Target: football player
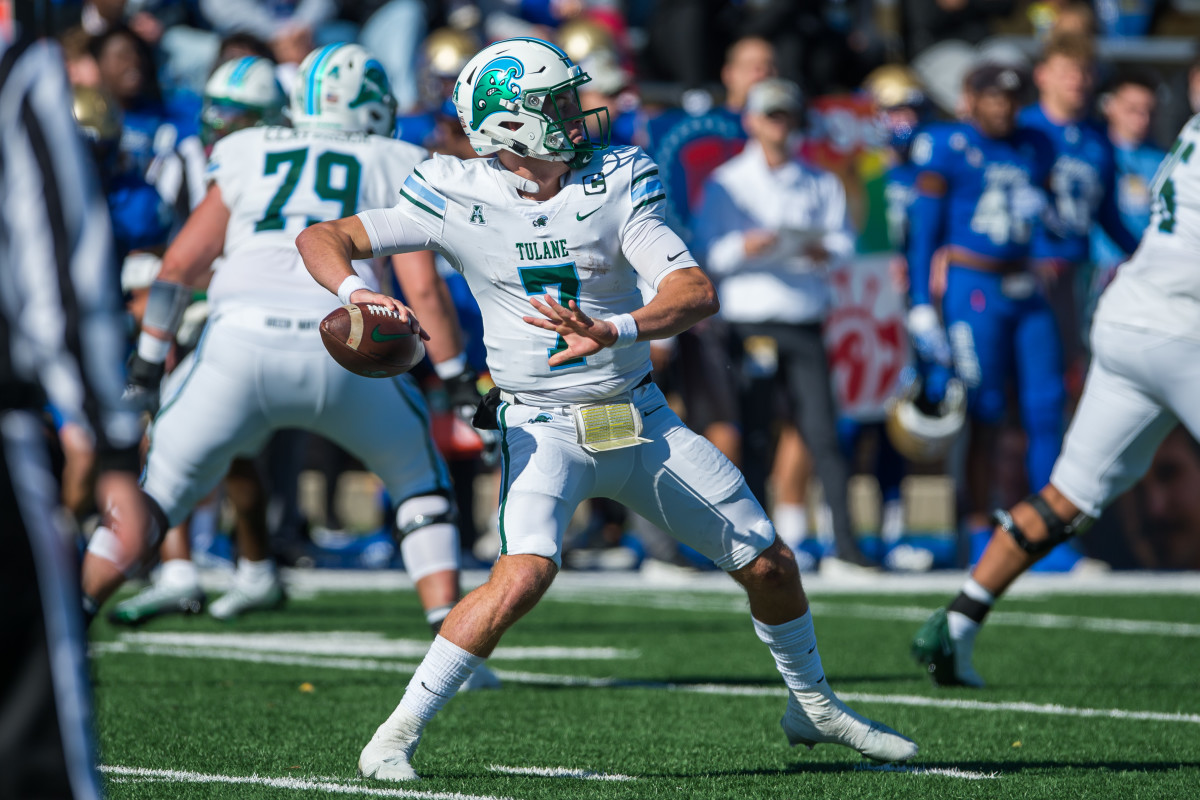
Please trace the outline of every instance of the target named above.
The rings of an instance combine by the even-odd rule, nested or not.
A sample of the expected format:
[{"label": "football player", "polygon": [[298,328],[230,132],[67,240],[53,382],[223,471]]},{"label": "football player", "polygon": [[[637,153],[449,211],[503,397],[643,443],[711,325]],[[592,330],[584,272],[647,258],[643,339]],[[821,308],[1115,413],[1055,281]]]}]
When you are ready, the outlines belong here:
[{"label": "football player", "polygon": [[1152,182],[1153,208],[1149,227],[1133,258],[1118,270],[1116,279],[1101,297],[1091,333],[1092,361],[1079,405],[1047,485],[1010,510],[995,512],[996,525],[986,550],[963,587],[948,607],[934,613],[914,638],[913,653],[937,685],[984,685],[972,662],[975,638],[993,604],[1015,579],[1063,541],[1086,531],[1106,506],[1145,475],[1160,444],[1180,422],[1194,436],[1200,435],[1200,408],[1195,401],[1200,384],[1200,277],[1195,268],[1200,249],[1200,116],[1196,116],[1185,126]]},{"label": "football player", "polygon": [[[147,551],[226,475],[233,457],[254,455],[278,428],[297,428],[320,434],[351,452],[380,477],[397,505],[395,521],[405,565],[415,584],[430,624],[436,628],[458,597],[458,540],[446,467],[431,444],[425,404],[412,378],[372,379],[354,375],[329,358],[318,333],[318,323],[332,308],[331,298],[307,275],[293,241],[304,226],[390,201],[425,150],[388,138],[394,124],[394,104],[383,68],[358,44],[333,44],[313,52],[303,62],[291,95],[292,128],[266,126],[243,129],[217,141],[209,164],[209,192],[166,255],[162,272],[152,288],[130,377],[148,384],[158,375],[194,280],[221,255],[208,290],[211,317],[190,369],[154,419],[143,482],[157,519],[149,532],[102,528],[93,536],[83,567],[83,586],[93,610],[116,589]],[[406,296],[432,308],[430,354],[447,379],[446,364],[461,372],[463,361],[448,299],[439,286],[429,253],[407,256]],[[277,585],[272,561],[240,561],[236,589],[252,597]],[[377,287],[380,279],[371,261],[359,261],[353,266],[365,285]]]},{"label": "football player", "polygon": [[[465,66],[453,92],[460,120],[480,158],[463,161],[439,155],[413,169],[395,206],[312,226],[296,242],[312,275],[343,301],[374,302],[408,316],[411,310],[375,290],[352,269],[353,259],[437,248],[463,273],[482,310],[490,371],[497,384],[475,419],[501,431],[503,478],[499,514],[502,549],[489,580],[455,606],[396,709],[362,751],[358,765],[364,776],[400,781],[418,778],[410,762],[425,726],[493,650],[505,631],[535,605],[559,571],[563,533],[578,504],[588,497],[607,496],[632,509],[724,568],[747,589],[755,630],[773,654],[790,693],[782,725],[791,744],[839,743],[884,763],[912,758],[918,749],[912,741],[851,711],[829,690],[794,556],[782,543],[739,472],[711,443],[684,427],[650,378],[649,340],[676,334],[718,310],[715,290],[681,239],[663,222],[665,192],[655,164],[637,147],[605,148],[607,135],[591,140],[588,130],[607,130],[605,109],[581,110],[576,89],[590,78],[557,47],[541,40],[520,37],[488,45]],[[639,282],[655,289],[653,300],[644,305]]]},{"label": "football player", "polygon": [[[910,156],[917,169],[916,196],[910,210],[907,254],[911,304],[907,323],[917,353],[929,364],[924,393],[935,406],[945,400],[954,371],[965,386],[972,425],[966,477],[965,520],[968,533],[990,530],[987,522],[995,435],[1006,413],[1009,381],[1015,377],[1019,392],[1020,411],[1029,442],[1027,460],[1031,486],[1044,486],[1061,443],[1064,398],[1061,348],[1055,319],[1031,267],[1034,242],[1043,236],[1042,216],[1046,205],[1045,190],[1054,158],[1050,142],[1042,133],[1015,125],[1016,102],[1022,87],[1022,76],[1009,65],[984,64],[968,74],[963,91],[969,118],[963,122],[930,125],[914,138]],[[931,292],[931,263],[938,248],[946,254],[949,262],[940,319]]]}]

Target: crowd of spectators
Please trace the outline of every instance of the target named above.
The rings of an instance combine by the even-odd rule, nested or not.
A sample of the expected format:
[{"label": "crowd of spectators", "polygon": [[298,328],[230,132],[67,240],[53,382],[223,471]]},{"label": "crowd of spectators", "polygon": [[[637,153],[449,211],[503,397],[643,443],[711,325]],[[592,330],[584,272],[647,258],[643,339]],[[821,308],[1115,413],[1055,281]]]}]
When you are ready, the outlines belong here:
[{"label": "crowd of spectators", "polygon": [[[771,506],[781,536],[816,560],[832,554],[851,564],[870,564],[851,531],[847,478],[864,461],[860,450],[838,445],[839,420],[821,327],[836,300],[831,271],[871,250],[872,218],[883,219],[865,163],[887,143],[864,81],[884,65],[906,64],[921,84],[931,118],[957,115],[962,79],[972,66],[987,60],[1031,71],[1041,41],[1053,32],[1074,31],[1098,43],[1098,90],[1089,101],[1118,153],[1120,208],[1125,224],[1136,233],[1148,222],[1150,178],[1180,123],[1200,105],[1200,62],[1195,61],[1200,8],[1186,0],[1115,2],[992,0],[750,0],[87,0],[30,3],[16,15],[60,39],[80,116],[105,180],[122,268],[122,287],[133,304],[157,271],[157,258],[204,191],[204,154],[199,125],[205,81],[218,64],[246,54],[272,58],[285,93],[300,61],[315,48],[335,41],[359,41],[385,65],[398,103],[397,135],[435,151],[470,157],[447,97],[461,66],[483,43],[512,36],[535,36],[558,42],[591,76],[582,105],[609,107],[613,142],[645,146],[659,164],[673,219],[721,286],[725,315],[656,348],[657,379],[679,399],[689,422],[742,466],[756,493]],[[662,538],[608,503],[595,503],[590,522],[572,541],[583,548],[629,542],[628,530],[642,534],[637,548],[667,561],[692,564],[686,553],[660,551]],[[893,545],[905,522],[898,489],[905,467],[879,434],[875,468],[885,505],[878,526]],[[275,513],[284,539],[294,545],[305,525],[295,512],[295,458],[278,460],[285,508]],[[333,494],[339,470],[352,465],[315,445],[308,461],[327,473],[327,528],[340,529]],[[1121,261],[1112,243],[1099,230],[1093,238],[1092,299]],[[1112,559],[1158,566],[1144,542],[1114,549]],[[806,508],[810,472],[820,478],[825,512]],[[470,466],[456,465],[460,482],[488,472],[468,446]],[[824,538],[805,549],[813,519]],[[891,564],[929,567],[933,559]],[[475,539],[468,512],[464,541]],[[483,366],[476,331],[473,358]],[[469,339],[475,319],[463,319]]]}]

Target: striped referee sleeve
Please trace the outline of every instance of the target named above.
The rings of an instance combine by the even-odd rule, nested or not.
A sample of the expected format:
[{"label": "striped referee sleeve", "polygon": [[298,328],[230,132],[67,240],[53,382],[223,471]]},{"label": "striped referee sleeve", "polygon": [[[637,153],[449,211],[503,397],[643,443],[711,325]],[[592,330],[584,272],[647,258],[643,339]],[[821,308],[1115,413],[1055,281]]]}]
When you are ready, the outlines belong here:
[{"label": "striped referee sleeve", "polygon": [[125,329],[107,207],[97,185],[93,164],[84,149],[70,112],[72,102],[59,49],[48,41],[14,45],[0,61],[0,215],[5,281],[0,288],[12,378],[40,385],[48,399],[66,419],[86,425],[95,435],[99,468],[135,470],[141,430],[138,416],[123,404]]}]

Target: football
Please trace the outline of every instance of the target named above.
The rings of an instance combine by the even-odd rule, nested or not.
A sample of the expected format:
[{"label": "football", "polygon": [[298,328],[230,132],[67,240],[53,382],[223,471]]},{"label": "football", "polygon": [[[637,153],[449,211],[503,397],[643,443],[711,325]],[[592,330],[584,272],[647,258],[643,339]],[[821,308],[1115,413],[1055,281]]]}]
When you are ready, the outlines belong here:
[{"label": "football", "polygon": [[413,331],[408,322],[402,322],[398,313],[377,304],[355,303],[339,307],[325,317],[320,324],[320,331],[324,345],[334,360],[347,370],[359,375],[376,378],[390,377],[408,372],[422,360],[425,350],[421,337]]}]

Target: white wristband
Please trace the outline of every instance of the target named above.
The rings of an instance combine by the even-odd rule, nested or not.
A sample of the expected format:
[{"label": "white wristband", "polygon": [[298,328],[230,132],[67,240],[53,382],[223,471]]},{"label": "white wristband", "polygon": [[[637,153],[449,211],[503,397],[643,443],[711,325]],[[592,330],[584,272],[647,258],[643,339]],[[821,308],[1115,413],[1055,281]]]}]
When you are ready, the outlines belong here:
[{"label": "white wristband", "polygon": [[466,367],[467,363],[467,359],[465,353],[462,353],[449,359],[440,362],[433,365],[436,373],[440,379],[444,380],[455,377],[461,374]]},{"label": "white wristband", "polygon": [[622,314],[607,319],[616,329],[617,339],[610,347],[610,349],[621,349],[637,343],[638,333],[638,326],[631,314]]},{"label": "white wristband", "polygon": [[356,291],[360,289],[365,289],[369,290],[369,286],[361,277],[356,274],[352,274],[343,280],[338,288],[337,295],[340,301],[344,306],[351,303],[351,295]]},{"label": "white wristband", "polygon": [[137,353],[140,358],[147,362],[155,364],[164,364],[172,343],[170,339],[164,340],[143,331],[139,335],[137,345]]}]

